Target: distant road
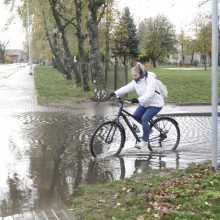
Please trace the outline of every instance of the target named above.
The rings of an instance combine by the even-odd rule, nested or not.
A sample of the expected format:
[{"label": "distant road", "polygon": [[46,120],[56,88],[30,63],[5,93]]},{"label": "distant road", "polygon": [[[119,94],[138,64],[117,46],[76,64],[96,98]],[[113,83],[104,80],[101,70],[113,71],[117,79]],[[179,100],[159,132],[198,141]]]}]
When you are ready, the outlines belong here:
[{"label": "distant road", "polygon": [[27,63],[16,63],[12,64],[0,64],[0,80],[5,79],[9,77],[19,70],[20,70],[20,68],[27,66]]},{"label": "distant road", "polygon": [[26,112],[47,111],[48,109],[37,104],[37,97],[35,89],[34,79],[34,75],[30,75],[30,66],[25,63],[21,64],[14,64],[0,65],[0,113],[21,112]]},{"label": "distant road", "polygon": [[[174,70],[187,70],[185,71],[190,70],[204,70],[204,67],[196,67],[190,68],[178,67],[175,67],[171,68],[165,68],[163,69]],[[208,67],[207,69],[209,70],[212,69]]]}]

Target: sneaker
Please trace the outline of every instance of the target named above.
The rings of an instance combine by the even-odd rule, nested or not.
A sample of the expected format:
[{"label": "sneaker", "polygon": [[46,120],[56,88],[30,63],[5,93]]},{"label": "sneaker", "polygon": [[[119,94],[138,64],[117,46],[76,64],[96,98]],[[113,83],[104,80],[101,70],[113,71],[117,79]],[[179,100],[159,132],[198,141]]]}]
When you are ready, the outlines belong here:
[{"label": "sneaker", "polygon": [[140,141],[142,142],[137,142],[135,146],[135,148],[140,149],[144,147],[148,147],[148,142],[147,142],[143,140]]}]

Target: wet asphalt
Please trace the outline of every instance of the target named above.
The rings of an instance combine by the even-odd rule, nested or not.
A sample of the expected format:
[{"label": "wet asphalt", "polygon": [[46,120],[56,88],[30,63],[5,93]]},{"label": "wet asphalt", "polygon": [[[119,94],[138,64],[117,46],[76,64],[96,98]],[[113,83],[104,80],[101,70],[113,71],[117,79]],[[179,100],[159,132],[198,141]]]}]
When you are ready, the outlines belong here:
[{"label": "wet asphalt", "polygon": [[[119,157],[104,159],[100,161],[94,161],[89,150],[89,140],[94,129],[102,122],[113,117],[118,109],[108,102],[74,102],[70,105],[66,104],[50,106],[38,106],[34,84],[34,76],[29,74],[29,66],[14,65],[0,66],[0,133],[1,143],[0,166],[0,216],[9,217],[21,213],[36,213],[45,209],[60,210],[63,206],[71,208],[71,200],[75,193],[74,189],[81,183],[94,184],[130,177],[135,173],[152,168],[161,169],[166,167],[182,169],[192,162],[200,162],[212,159],[211,146],[211,128],[212,120],[210,116],[211,106],[206,105],[198,106],[184,106],[166,105],[160,114],[169,114],[178,121],[181,132],[181,140],[176,152],[162,152],[152,153],[147,150],[127,152],[123,150]],[[134,141],[132,135],[128,133],[124,149],[134,147]],[[135,107],[128,105],[127,109],[132,112]],[[217,160],[220,161],[220,153]],[[69,219],[64,217],[59,219]]]}]

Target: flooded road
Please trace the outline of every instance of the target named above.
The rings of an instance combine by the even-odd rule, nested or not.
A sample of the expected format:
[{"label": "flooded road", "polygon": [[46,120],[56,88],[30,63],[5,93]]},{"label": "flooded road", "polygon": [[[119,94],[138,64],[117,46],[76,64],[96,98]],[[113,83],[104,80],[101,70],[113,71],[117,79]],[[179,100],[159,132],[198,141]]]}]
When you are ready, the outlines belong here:
[{"label": "flooded road", "polygon": [[[134,174],[152,168],[161,169],[165,167],[170,168],[178,168],[182,169],[192,162],[200,162],[211,159],[211,118],[207,116],[176,116],[175,118],[179,124],[181,135],[181,140],[176,152],[168,152],[152,153],[147,150],[143,151],[136,150],[131,153],[122,153],[119,157],[111,158],[99,161],[94,161],[90,153],[89,144],[91,135],[95,128],[102,122],[113,117],[117,109],[108,103],[74,103],[70,106],[63,106],[63,108],[38,106],[36,100],[31,84],[33,80],[32,76],[24,76],[29,78],[25,80],[22,85],[19,81],[22,77],[23,72],[17,72],[21,75],[17,75],[13,73],[13,77],[12,75],[5,81],[0,81],[0,136],[1,142],[0,165],[0,216],[9,216],[15,213],[20,213],[26,211],[44,209],[54,204],[58,206],[62,200],[67,206],[71,204],[71,196],[74,196],[76,187],[81,183],[94,184],[130,177]],[[125,147],[133,147],[135,143],[132,134],[128,131]],[[133,111],[134,107],[128,107],[128,111]],[[218,159],[220,162],[220,153]]]},{"label": "flooded road", "polygon": [[[8,212],[19,212],[19,209],[41,209],[58,199],[62,199],[68,204],[69,197],[74,194],[74,189],[81,183],[94,184],[132,176],[135,172],[142,172],[143,169],[156,168],[185,168],[190,162],[200,162],[211,158],[210,129],[210,117],[176,117],[181,130],[181,140],[178,148],[176,152],[154,153],[147,151],[141,154],[137,150],[131,154],[125,154],[117,158],[112,158],[96,162],[92,159],[89,148],[89,141],[92,133],[97,125],[107,118],[103,115],[90,115],[85,112],[77,113],[73,111],[62,111],[60,112],[36,112],[21,114],[8,115],[0,118],[1,144],[1,154],[0,162],[1,172],[0,176],[1,180],[0,190],[1,192],[1,211],[4,216]],[[132,139],[132,135],[128,133],[126,144],[130,145],[136,143]]]}]

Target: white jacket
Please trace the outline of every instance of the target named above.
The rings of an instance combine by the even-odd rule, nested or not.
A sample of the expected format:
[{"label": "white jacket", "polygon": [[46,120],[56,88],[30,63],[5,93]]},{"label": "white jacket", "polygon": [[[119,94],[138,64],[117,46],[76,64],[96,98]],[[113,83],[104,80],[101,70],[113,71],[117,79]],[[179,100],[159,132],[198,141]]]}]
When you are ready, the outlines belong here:
[{"label": "white jacket", "polygon": [[134,90],[135,90],[137,94],[140,97],[138,98],[140,105],[141,105],[145,107],[151,106],[158,107],[162,107],[164,106],[164,102],[163,97],[159,94],[154,91],[159,91],[159,89],[156,82],[156,75],[152,72],[148,72],[148,76],[141,79],[137,82],[134,80],[133,80],[128,84],[115,91],[116,96],[120,96],[126,93],[128,93]]}]

